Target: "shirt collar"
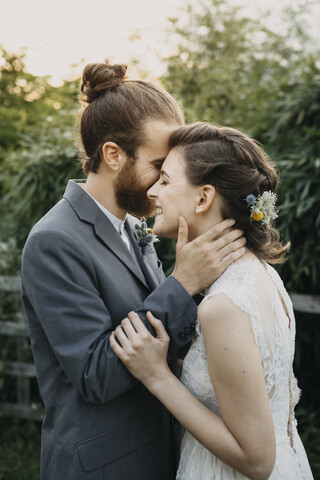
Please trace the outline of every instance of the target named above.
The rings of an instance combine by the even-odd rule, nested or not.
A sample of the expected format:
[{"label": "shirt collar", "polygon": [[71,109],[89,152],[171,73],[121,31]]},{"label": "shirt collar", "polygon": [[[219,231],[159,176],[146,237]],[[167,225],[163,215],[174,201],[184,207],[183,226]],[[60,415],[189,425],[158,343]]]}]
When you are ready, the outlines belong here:
[{"label": "shirt collar", "polygon": [[126,218],[123,220],[120,219],[114,215],[108,210],[100,203],[96,200],[85,190],[88,195],[94,200],[97,205],[107,217],[113,225],[116,230],[120,233],[121,225],[125,223]]}]

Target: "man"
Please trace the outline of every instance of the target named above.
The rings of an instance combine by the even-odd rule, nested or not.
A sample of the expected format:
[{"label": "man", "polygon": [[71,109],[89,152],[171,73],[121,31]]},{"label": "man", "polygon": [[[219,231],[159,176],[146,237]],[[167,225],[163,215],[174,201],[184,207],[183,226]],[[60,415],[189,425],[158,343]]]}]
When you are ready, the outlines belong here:
[{"label": "man", "polygon": [[83,168],[88,177],[86,182],[69,181],[64,197],[31,231],[23,252],[22,273],[23,300],[27,315],[31,341],[40,389],[46,410],[42,433],[41,480],[125,480],[174,480],[178,460],[179,426],[166,409],[133,378],[114,354],[109,344],[109,336],[130,310],[137,310],[145,320],[145,312],[150,310],[162,320],[171,338],[169,365],[177,372],[176,353],[193,339],[196,316],[196,304],[191,296],[213,282],[230,263],[241,256],[242,239],[239,231],[230,232],[218,239],[232,224],[227,221],[194,242],[188,243],[186,223],[182,221],[174,273],[166,280],[152,245],[146,243],[141,250],[135,234],[136,221],[127,211],[139,216],[150,214],[155,205],[147,199],[146,192],[159,176],[159,168],[168,151],[169,134],[184,121],[179,107],[165,91],[148,82],[126,80],[124,66],[104,64],[90,64],[84,70],[81,89],[86,106],[80,118],[80,129],[84,153]]}]

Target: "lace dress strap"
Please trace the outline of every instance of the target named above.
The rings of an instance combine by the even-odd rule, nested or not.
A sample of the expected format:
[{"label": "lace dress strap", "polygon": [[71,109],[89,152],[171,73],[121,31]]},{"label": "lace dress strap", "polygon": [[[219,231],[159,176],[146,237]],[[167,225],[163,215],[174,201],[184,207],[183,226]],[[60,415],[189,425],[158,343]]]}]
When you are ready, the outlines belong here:
[{"label": "lace dress strap", "polygon": [[203,302],[216,295],[223,294],[237,307],[249,315],[256,343],[259,349],[262,362],[270,357],[270,353],[268,345],[260,319],[259,308],[259,294],[256,287],[256,274],[263,267],[258,259],[251,259],[246,261],[238,261],[231,265],[218,280],[207,289]]}]

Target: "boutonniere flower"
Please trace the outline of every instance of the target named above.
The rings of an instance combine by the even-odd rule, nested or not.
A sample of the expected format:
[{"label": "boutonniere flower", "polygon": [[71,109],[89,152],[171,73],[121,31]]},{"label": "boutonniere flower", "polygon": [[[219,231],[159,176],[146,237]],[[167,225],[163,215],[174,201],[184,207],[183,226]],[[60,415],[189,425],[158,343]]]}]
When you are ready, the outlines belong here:
[{"label": "boutonniere flower", "polygon": [[138,240],[138,243],[140,247],[146,246],[148,244],[152,244],[158,242],[159,242],[159,238],[154,234],[152,229],[148,227],[145,217],[140,218],[140,224],[135,224],[135,233]]},{"label": "boutonniere flower", "polygon": [[272,220],[278,217],[278,212],[275,208],[276,201],[277,197],[272,191],[266,191],[262,194],[257,197],[255,195],[251,194],[246,197],[246,204],[250,207],[251,217],[254,221],[261,221],[262,224],[270,225]]}]

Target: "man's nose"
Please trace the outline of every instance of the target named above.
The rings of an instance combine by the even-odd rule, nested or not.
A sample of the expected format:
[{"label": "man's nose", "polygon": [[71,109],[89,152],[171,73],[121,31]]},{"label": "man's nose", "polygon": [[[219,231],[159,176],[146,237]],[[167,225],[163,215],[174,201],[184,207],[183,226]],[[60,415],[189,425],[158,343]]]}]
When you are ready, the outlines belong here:
[{"label": "man's nose", "polygon": [[150,187],[147,193],[147,195],[150,199],[154,199],[153,200],[157,198],[157,186],[159,181],[158,180],[155,184]]}]

